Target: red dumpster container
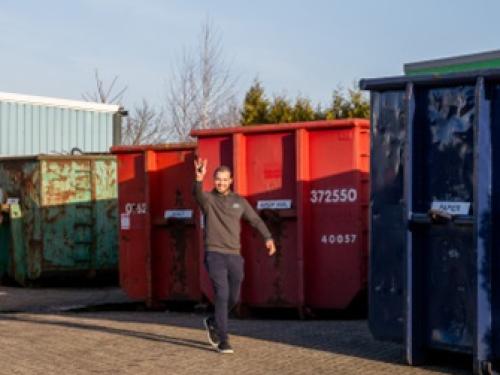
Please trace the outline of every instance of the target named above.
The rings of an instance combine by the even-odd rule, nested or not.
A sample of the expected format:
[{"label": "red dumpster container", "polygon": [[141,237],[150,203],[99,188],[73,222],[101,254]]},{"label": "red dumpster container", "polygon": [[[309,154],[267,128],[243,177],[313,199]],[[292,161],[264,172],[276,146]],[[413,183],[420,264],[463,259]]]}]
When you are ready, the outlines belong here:
[{"label": "red dumpster container", "polygon": [[173,145],[121,146],[111,148],[111,152],[117,156],[118,165],[120,228],[120,285],[131,298],[146,301],[150,307],[163,300],[178,301],[199,301],[201,297],[199,274],[200,269],[198,224],[195,220],[197,207],[192,196],[192,186],[194,179],[193,163],[195,150],[195,144],[177,144]]},{"label": "red dumpster container", "polygon": [[[242,303],[251,307],[287,307],[321,309],[346,309],[358,295],[365,293],[367,280],[367,243],[369,184],[369,124],[368,120],[351,119],[272,125],[264,125],[211,130],[193,131],[192,135],[198,137],[198,155],[209,160],[208,177],[220,163],[233,168],[235,191],[246,197],[266,221],[277,243],[278,251],[274,257],[269,257],[260,236],[250,228],[244,226],[242,237],[242,254],[245,259],[245,278],[242,288]],[[207,296],[212,295],[208,277],[205,273],[202,277],[202,290]],[[206,179],[204,189],[211,190],[212,180]]]}]

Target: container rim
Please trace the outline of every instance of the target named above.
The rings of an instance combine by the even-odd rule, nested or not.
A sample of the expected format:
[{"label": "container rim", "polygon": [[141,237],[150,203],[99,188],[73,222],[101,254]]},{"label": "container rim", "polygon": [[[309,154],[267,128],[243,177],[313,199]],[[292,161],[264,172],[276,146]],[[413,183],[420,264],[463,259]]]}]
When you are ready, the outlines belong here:
[{"label": "container rim", "polygon": [[109,151],[113,154],[130,153],[149,151],[163,151],[186,150],[196,149],[196,143],[189,142],[179,143],[174,143],[156,144],[134,145],[126,145],[112,146]]},{"label": "container rim", "polygon": [[108,153],[98,154],[95,153],[93,154],[73,155],[69,154],[68,155],[56,154],[46,154],[30,155],[26,155],[0,156],[0,163],[4,161],[29,160],[100,160],[115,160],[116,158],[115,156]]},{"label": "container rim", "polygon": [[199,137],[225,135],[237,133],[268,133],[279,132],[302,129],[312,130],[319,129],[352,128],[354,127],[369,128],[369,119],[353,118],[348,119],[328,120],[288,123],[272,124],[257,124],[245,126],[240,125],[231,127],[214,129],[193,130],[190,136]]},{"label": "container rim", "polygon": [[404,64],[404,69],[405,73],[420,69],[432,68],[447,67],[451,65],[455,65],[472,63],[485,62],[495,59],[500,59],[500,50],[492,50],[494,51],[489,51],[449,57],[440,58],[408,63]]},{"label": "container rim", "polygon": [[474,83],[480,76],[487,80],[492,81],[500,80],[500,69],[485,69],[466,72],[439,74],[426,74],[405,76],[407,75],[365,79],[361,79],[359,82],[360,89],[373,91],[378,90],[401,89],[405,87],[407,83],[412,83],[417,86],[458,85],[468,83]]}]

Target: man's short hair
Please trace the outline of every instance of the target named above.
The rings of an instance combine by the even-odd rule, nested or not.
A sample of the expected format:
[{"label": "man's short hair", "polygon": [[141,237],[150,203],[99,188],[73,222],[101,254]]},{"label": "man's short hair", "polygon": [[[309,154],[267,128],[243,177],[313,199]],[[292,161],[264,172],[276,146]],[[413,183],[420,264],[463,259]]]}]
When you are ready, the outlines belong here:
[{"label": "man's short hair", "polygon": [[229,167],[225,165],[220,165],[222,166],[217,167],[214,172],[213,176],[215,177],[219,172],[228,172],[231,178],[232,176],[232,172],[230,168]]}]

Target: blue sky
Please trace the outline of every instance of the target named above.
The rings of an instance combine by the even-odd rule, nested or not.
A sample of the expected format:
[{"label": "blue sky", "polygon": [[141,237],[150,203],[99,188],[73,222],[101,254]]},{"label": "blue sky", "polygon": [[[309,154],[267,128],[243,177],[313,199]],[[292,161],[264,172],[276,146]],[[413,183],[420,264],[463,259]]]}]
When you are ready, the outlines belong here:
[{"label": "blue sky", "polygon": [[196,46],[200,27],[208,15],[221,35],[225,58],[231,65],[233,74],[238,77],[238,92],[241,98],[256,75],[261,79],[268,94],[286,94],[292,98],[299,94],[309,97],[316,103],[327,103],[337,84],[349,85],[357,79],[401,74],[403,63],[428,59],[500,49],[500,0],[421,0],[417,1],[393,0],[330,0],[245,1],[229,0],[193,1],[127,0],[46,0],[42,1],[2,0],[0,4],[0,91],[77,99],[94,87],[93,70],[98,68],[103,78],[108,81],[118,74],[120,84],[128,86],[124,103],[129,109],[144,97],[154,104],[161,103],[172,68],[184,50]]}]

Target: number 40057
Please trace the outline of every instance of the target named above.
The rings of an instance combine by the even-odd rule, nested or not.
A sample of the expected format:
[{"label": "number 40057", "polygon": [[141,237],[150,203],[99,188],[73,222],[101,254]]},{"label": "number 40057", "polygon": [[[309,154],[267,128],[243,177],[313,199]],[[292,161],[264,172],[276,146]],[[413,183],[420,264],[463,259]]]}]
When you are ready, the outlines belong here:
[{"label": "number 40057", "polygon": [[326,234],[321,236],[321,242],[324,244],[351,244],[356,242],[357,236],[356,234],[332,234],[328,235]]}]

